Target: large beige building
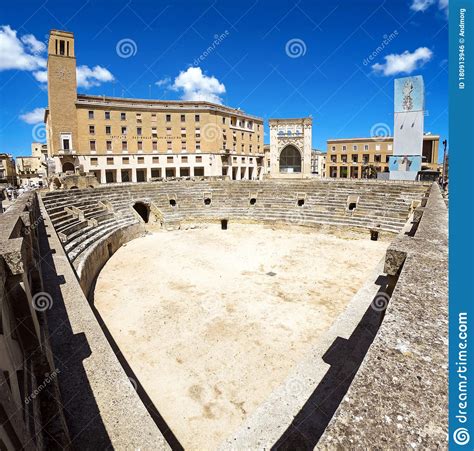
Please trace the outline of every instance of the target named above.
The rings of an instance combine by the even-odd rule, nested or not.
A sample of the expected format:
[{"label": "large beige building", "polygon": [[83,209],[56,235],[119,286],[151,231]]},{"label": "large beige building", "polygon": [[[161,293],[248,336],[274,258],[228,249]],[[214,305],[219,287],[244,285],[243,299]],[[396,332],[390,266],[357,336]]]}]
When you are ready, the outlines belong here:
[{"label": "large beige building", "polygon": [[260,179],[263,175],[263,120],[237,109],[202,101],[165,101],[82,95],[77,95],[76,64],[73,33],[51,30],[48,48],[48,107],[45,114],[49,157],[54,160],[56,172],[80,171],[94,173],[99,181],[104,183],[134,181],[138,182],[160,177],[213,176],[230,176],[233,180],[248,179]]},{"label": "large beige building", "polygon": [[[326,168],[326,177],[339,178],[375,178],[378,173],[388,173],[389,169],[388,166],[389,156],[393,155],[393,137],[382,138],[376,137],[374,138],[355,138],[333,139],[327,141]],[[428,169],[437,170],[439,167],[438,163],[439,135],[432,135],[426,134],[423,139],[423,150],[422,169]]]}]

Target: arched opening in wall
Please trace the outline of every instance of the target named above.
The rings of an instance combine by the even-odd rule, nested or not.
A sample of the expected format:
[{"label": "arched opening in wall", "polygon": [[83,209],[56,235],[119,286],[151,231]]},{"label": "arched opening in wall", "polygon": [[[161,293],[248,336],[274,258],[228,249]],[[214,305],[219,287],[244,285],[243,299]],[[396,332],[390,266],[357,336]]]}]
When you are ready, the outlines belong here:
[{"label": "arched opening in wall", "polygon": [[279,164],[280,168],[280,173],[301,173],[301,153],[296,147],[292,145],[288,145],[281,151],[280,156]]},{"label": "arched opening in wall", "polygon": [[65,173],[69,171],[75,172],[74,164],[70,162],[65,162],[62,166],[62,172]]},{"label": "arched opening in wall", "polygon": [[145,223],[148,223],[150,210],[148,205],[147,205],[142,202],[136,202],[133,206],[134,210],[138,213]]},{"label": "arched opening in wall", "polygon": [[255,204],[256,206],[256,199],[257,198],[253,197],[252,198],[251,197],[249,201],[250,205],[254,206]]},{"label": "arched opening in wall", "polygon": [[71,186],[70,189],[73,190],[77,190],[80,189],[76,186]]},{"label": "arched opening in wall", "polygon": [[169,203],[171,207],[176,207],[177,203],[175,199],[171,199],[170,198]]}]

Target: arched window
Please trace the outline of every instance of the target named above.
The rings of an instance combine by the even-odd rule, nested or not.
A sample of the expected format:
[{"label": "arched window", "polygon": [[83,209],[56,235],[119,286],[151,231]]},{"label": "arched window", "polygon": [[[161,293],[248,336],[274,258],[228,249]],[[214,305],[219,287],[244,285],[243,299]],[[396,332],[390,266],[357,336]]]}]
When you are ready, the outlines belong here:
[{"label": "arched window", "polygon": [[280,173],[301,173],[301,155],[299,151],[296,147],[289,145],[283,149],[280,155]]}]

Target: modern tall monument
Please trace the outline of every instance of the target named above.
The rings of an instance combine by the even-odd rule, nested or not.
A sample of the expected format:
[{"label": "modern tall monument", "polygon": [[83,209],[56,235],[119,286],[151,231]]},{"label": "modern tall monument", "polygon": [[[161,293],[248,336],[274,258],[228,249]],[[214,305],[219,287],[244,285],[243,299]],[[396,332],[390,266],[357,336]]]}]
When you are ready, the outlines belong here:
[{"label": "modern tall monument", "polygon": [[421,169],[424,126],[424,111],[425,107],[424,84],[422,75],[403,78],[395,79],[394,84],[394,147],[393,154],[390,158],[389,162],[390,180],[415,180],[418,173]]}]

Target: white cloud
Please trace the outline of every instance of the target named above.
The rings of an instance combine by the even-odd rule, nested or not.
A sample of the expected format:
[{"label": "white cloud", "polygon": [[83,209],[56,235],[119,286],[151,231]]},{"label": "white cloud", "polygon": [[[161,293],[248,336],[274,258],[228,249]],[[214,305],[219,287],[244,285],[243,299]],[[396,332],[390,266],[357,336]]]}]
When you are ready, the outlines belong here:
[{"label": "white cloud", "polygon": [[0,71],[14,69],[32,71],[46,68],[46,58],[40,55],[45,51],[46,47],[43,43],[39,42],[33,35],[25,35],[20,40],[17,36],[17,32],[8,25],[0,26]]},{"label": "white cloud", "polygon": [[185,71],[181,71],[174,81],[172,88],[177,91],[182,91],[181,99],[186,100],[198,100],[216,103],[222,103],[221,95],[226,92],[224,84],[220,83],[214,76],[206,76],[202,71],[200,67],[190,67]]},{"label": "white cloud", "polygon": [[431,5],[435,3],[435,0],[413,0],[412,5],[411,3],[410,9],[414,10],[415,11],[424,11],[430,7]]},{"label": "white cloud", "polygon": [[399,74],[408,74],[421,67],[431,59],[434,53],[427,47],[420,47],[412,53],[406,51],[401,54],[392,54],[385,56],[385,64],[376,63],[372,67],[375,72],[383,73],[383,75],[387,76]]},{"label": "white cloud", "polygon": [[35,79],[41,83],[47,83],[47,71],[35,71],[37,72],[33,72],[33,77],[34,75]]},{"label": "white cloud", "polygon": [[46,45],[42,42],[37,40],[34,35],[30,34],[22,36],[21,40],[28,48],[33,54],[40,54],[46,51]]},{"label": "white cloud", "polygon": [[168,77],[166,77],[162,79],[155,82],[156,85],[160,87],[169,85],[169,84],[171,81],[172,80]]},{"label": "white cloud", "polygon": [[[36,80],[43,84],[47,82],[47,74],[46,45],[42,42],[36,39],[34,35],[30,34],[24,35],[18,38],[17,31],[12,29],[9,25],[0,26],[0,71],[5,70],[19,70],[30,71]],[[114,76],[105,68],[97,65],[91,69],[87,65],[78,66],[76,71],[78,87],[84,88],[88,88],[99,85],[104,82],[109,82],[114,80]]]},{"label": "white cloud", "polygon": [[82,66],[77,67],[76,73],[77,79],[77,87],[89,88],[94,86],[98,86],[104,82],[109,82],[114,80],[114,76],[105,68],[97,65],[92,68],[92,69],[85,65],[80,65]]},{"label": "white cloud", "polygon": [[410,5],[410,9],[417,12],[419,11],[423,12],[425,11],[433,5],[437,3],[440,10],[446,12],[447,14],[447,10],[449,5],[449,0],[412,0],[412,4]]},{"label": "white cloud", "polygon": [[43,108],[35,108],[34,110],[24,114],[20,115],[20,119],[27,123],[28,124],[35,124],[43,122],[45,109]]}]

